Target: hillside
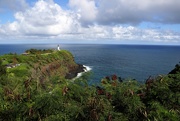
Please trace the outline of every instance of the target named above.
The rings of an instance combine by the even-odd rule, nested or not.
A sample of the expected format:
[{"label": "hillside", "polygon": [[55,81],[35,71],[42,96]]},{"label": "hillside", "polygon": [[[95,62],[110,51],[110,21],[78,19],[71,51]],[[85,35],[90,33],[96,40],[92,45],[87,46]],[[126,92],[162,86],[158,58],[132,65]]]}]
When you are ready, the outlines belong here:
[{"label": "hillside", "polygon": [[[22,120],[31,121],[54,121],[58,120],[63,121],[137,121],[145,121],[149,120],[156,121],[178,121],[180,118],[180,66],[178,63],[175,67],[168,75],[160,75],[155,78],[149,77],[144,85],[135,80],[123,80],[115,75],[108,76],[99,81],[100,85],[98,86],[88,85],[87,81],[88,75],[85,75],[73,81],[70,81],[66,78],[77,70],[82,67],[74,62],[72,54],[64,50],[62,51],[57,51],[47,52],[37,51],[28,52],[24,55],[9,54],[1,56],[0,67],[0,121],[7,121],[11,120],[16,121]],[[7,64],[12,64],[13,68],[9,68]]]},{"label": "hillside", "polygon": [[35,78],[39,77],[38,78],[41,82],[46,81],[48,81],[48,77],[55,76],[55,75],[60,77],[61,78],[65,78],[70,79],[74,78],[77,74],[78,73],[83,71],[83,66],[81,65],[76,64],[74,60],[73,55],[69,52],[65,50],[58,51],[48,50],[43,50],[29,49],[31,50],[27,50],[26,53],[20,54],[22,55],[12,54],[7,54],[0,57],[0,58],[2,61],[2,65],[4,65],[7,69],[7,76],[10,77],[14,77],[12,76],[23,78],[31,78],[31,79]]}]

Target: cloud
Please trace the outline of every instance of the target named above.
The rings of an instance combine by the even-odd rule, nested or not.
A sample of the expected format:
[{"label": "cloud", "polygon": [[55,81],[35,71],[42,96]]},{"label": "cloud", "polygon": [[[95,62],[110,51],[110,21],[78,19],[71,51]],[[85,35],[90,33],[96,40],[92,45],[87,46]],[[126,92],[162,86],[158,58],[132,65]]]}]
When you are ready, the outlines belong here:
[{"label": "cloud", "polygon": [[25,10],[28,6],[28,5],[25,0],[0,0],[0,14],[2,12],[11,11],[15,12],[16,11],[21,11]]},{"label": "cloud", "polygon": [[[171,44],[176,44],[180,43],[180,33],[175,32],[171,30],[166,30],[156,29],[150,28],[152,29],[141,29],[137,27],[131,26],[127,26],[125,27],[120,25],[112,26],[96,25],[92,25],[88,27],[82,27],[78,29],[78,33],[70,34],[63,34],[61,37],[61,39],[80,40],[81,40],[84,42],[89,41],[89,40],[95,43],[107,43],[105,42],[112,43],[128,43],[130,42],[138,44],[139,43],[148,43]],[[110,42],[107,41],[111,40],[110,41]]]},{"label": "cloud", "polygon": [[177,33],[173,31],[168,30],[154,29],[141,29],[137,27],[129,26],[124,27],[120,25],[114,26],[95,25],[94,25],[92,26],[91,26],[87,29],[83,30],[83,38],[95,39],[99,40],[108,39],[113,41],[114,39],[116,43],[120,43],[123,41],[127,41],[128,43],[129,39],[131,41],[137,42],[135,41],[146,42],[154,42],[171,43],[175,43],[180,42],[180,33]]},{"label": "cloud", "polygon": [[42,0],[36,2],[34,6],[31,8],[30,8],[23,12],[17,12],[15,15],[16,22],[9,23],[3,26],[4,33],[15,33],[16,35],[21,34],[25,36],[56,36],[60,34],[67,33],[73,33],[73,31],[76,31],[76,27],[78,26],[77,18],[76,20],[77,15],[70,11],[65,11],[57,4],[51,1],[50,2],[46,2]]},{"label": "cloud", "polygon": [[[136,25],[144,21],[160,22],[169,23],[177,23],[179,18],[173,18],[172,16],[176,17],[175,14],[177,13],[170,13],[179,9],[176,4],[173,9],[170,6],[175,5],[169,0],[160,0],[155,3],[148,0],[145,1],[141,0],[136,0],[136,2],[128,0],[113,0],[110,2],[107,0],[69,0],[69,7],[72,7],[68,10],[63,8],[52,0],[38,0],[33,6],[29,7],[25,10],[14,13],[15,21],[0,25],[0,39],[19,40],[28,40],[32,39],[38,41],[39,39],[60,40],[71,40],[75,42],[77,40],[81,40],[85,43],[89,41],[96,43],[105,43],[109,40],[114,41],[114,43],[128,42],[130,41],[135,43],[140,42],[147,43],[145,42],[166,43],[180,43],[180,33],[172,30],[168,30],[155,28],[140,28]],[[168,11],[164,14],[159,14],[164,12],[162,11]],[[164,16],[163,19],[160,15]],[[165,10],[169,7],[169,10]],[[125,24],[130,23],[132,24]]]},{"label": "cloud", "polygon": [[69,5],[73,11],[76,11],[76,14],[77,12],[80,18],[81,23],[84,25],[88,24],[93,23],[97,16],[97,9],[95,3],[95,1],[93,0],[69,0]]},{"label": "cloud", "polygon": [[69,3],[71,8],[77,11],[80,15],[83,22],[84,23],[90,24],[95,23],[107,25],[125,24],[129,24],[136,25],[142,22],[152,22],[170,24],[180,24],[180,13],[179,15],[180,7],[180,1],[178,0],[155,0],[157,1],[151,0],[110,0],[112,1],[106,0],[70,0]]}]

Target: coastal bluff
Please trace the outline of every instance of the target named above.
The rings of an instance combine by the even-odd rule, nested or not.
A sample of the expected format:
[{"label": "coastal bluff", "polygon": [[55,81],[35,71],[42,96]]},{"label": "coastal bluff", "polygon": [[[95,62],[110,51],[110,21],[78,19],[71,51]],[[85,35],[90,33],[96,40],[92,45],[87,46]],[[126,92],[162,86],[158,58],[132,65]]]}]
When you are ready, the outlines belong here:
[{"label": "coastal bluff", "polygon": [[71,79],[76,77],[78,73],[85,71],[83,65],[75,63],[73,55],[68,51],[66,50],[56,51],[58,50],[45,50],[29,49],[31,50],[26,50],[26,52],[22,54],[19,55],[10,53],[11,54],[7,54],[0,56],[0,60],[2,60],[2,64],[6,67],[7,73],[10,76],[15,76],[23,78],[24,77],[32,78],[36,78],[40,81],[43,82],[50,79],[51,77],[55,76],[63,79]]},{"label": "coastal bluff", "polygon": [[[159,121],[179,121],[180,117],[180,64],[177,64],[173,70],[166,75],[160,75],[156,77],[149,77],[144,84],[140,83],[136,80],[132,79],[122,79],[115,75],[107,76],[100,81],[99,79],[99,85],[89,85],[86,75],[78,79],[71,79],[80,71],[83,70],[84,66],[77,64],[74,60],[73,56],[69,51],[63,50],[37,50],[31,49],[20,55],[10,53],[5,55],[0,56],[0,121],[16,121],[23,120],[30,121],[52,121],[56,120],[65,121],[120,121],[118,120],[127,121],[150,121],[155,119]],[[86,66],[85,73],[89,69]],[[69,77],[72,81],[67,79]]]}]

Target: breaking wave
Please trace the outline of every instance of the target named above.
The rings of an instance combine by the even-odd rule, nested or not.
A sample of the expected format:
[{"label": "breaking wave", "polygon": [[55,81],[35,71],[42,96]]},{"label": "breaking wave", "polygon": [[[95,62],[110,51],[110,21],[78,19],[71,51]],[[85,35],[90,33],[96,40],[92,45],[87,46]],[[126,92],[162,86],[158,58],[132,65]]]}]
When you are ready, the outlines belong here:
[{"label": "breaking wave", "polygon": [[82,76],[83,74],[84,73],[91,71],[93,69],[89,66],[83,65],[84,69],[84,72],[79,73],[77,75],[74,79],[76,79]]}]

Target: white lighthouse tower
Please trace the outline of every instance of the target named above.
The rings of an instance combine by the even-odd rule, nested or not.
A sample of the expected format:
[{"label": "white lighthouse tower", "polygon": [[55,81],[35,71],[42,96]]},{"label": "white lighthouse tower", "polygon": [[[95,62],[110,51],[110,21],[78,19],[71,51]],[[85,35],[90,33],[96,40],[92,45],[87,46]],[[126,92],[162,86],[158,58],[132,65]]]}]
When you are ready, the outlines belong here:
[{"label": "white lighthouse tower", "polygon": [[60,51],[60,48],[58,44],[57,50]]}]

